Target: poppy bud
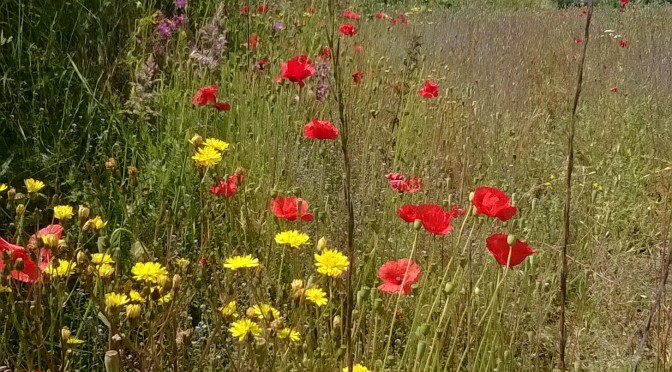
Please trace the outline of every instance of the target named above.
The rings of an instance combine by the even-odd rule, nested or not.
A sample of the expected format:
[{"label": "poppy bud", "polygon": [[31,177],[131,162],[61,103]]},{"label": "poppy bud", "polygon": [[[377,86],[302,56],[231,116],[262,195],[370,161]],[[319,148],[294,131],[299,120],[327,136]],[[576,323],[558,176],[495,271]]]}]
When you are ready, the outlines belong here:
[{"label": "poppy bud", "polygon": [[278,193],[277,189],[273,189],[271,192],[271,196],[272,198],[276,198],[277,197],[279,193]]},{"label": "poppy bud", "polygon": [[414,222],[413,226],[415,230],[420,230],[422,227],[422,221],[420,219],[416,219]]},{"label": "poppy bud", "polygon": [[481,290],[480,289],[479,287],[475,287],[473,291],[475,295],[479,295]]},{"label": "poppy bud", "polygon": [[444,292],[447,294],[451,294],[453,292],[454,288],[454,284],[451,282],[447,282],[444,287]]},{"label": "poppy bud", "polygon": [[421,324],[416,330],[416,336],[421,337],[426,336],[429,330],[429,325],[427,324]]},{"label": "poppy bud", "polygon": [[469,197],[469,201],[472,202],[474,198],[475,193],[474,192],[470,192]]},{"label": "poppy bud", "polygon": [[357,306],[361,306],[361,305],[363,302],[368,293],[369,288],[367,287],[362,287],[357,293]]},{"label": "poppy bud", "polygon": [[16,195],[16,189],[12,187],[7,192],[7,197],[9,201],[13,201],[15,199]]},{"label": "poppy bud", "polygon": [[297,197],[300,197],[301,195],[301,189],[299,187],[296,187],[292,188],[292,194]]},{"label": "poppy bud", "polygon": [[341,318],[339,315],[335,315],[332,321],[332,327],[335,328],[340,328],[342,321],[341,322]]},{"label": "poppy bud", "polygon": [[25,211],[25,205],[23,204],[18,204],[16,208],[16,214],[18,217],[22,217],[24,215]]},{"label": "poppy bud", "polygon": [[18,258],[14,263],[14,270],[20,271],[24,270],[25,267],[24,262],[22,258]]},{"label": "poppy bud", "polygon": [[203,143],[203,139],[200,135],[196,134],[190,139],[192,140],[188,141],[195,147],[200,147]]},{"label": "poppy bud", "polygon": [[417,346],[416,349],[416,360],[419,360],[423,358],[426,350],[426,343],[424,340],[420,340],[422,341],[419,341]]},{"label": "poppy bud", "polygon": [[511,234],[510,233],[507,237],[507,244],[511,247],[515,244],[516,240],[516,239],[515,235]]},{"label": "poppy bud", "polygon": [[321,252],[325,249],[327,244],[326,241],[325,237],[321,237],[318,241],[317,246],[316,248],[317,252]]},{"label": "poppy bud", "polygon": [[373,309],[375,310],[379,310],[381,308],[383,300],[379,298],[377,298],[374,300]]},{"label": "poppy bud", "polygon": [[80,205],[78,211],[78,217],[80,221],[82,224],[88,219],[90,211],[87,207]]}]

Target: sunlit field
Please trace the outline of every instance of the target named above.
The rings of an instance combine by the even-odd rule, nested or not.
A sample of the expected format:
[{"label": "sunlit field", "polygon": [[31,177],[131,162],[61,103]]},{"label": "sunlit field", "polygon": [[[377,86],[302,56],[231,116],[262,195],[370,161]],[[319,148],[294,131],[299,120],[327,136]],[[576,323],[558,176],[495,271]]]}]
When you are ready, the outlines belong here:
[{"label": "sunlit field", "polygon": [[[143,371],[562,371],[666,371],[672,368],[672,302],[667,294],[672,204],[672,7],[620,0],[589,7],[557,8],[552,2],[463,2],[223,1],[201,0],[44,2],[11,0],[0,7],[0,371]],[[570,205],[566,215],[569,141],[571,124],[575,125]],[[563,257],[567,262],[566,292],[561,279]],[[575,116],[572,102],[581,87]],[[583,81],[578,78],[584,50]]]}]

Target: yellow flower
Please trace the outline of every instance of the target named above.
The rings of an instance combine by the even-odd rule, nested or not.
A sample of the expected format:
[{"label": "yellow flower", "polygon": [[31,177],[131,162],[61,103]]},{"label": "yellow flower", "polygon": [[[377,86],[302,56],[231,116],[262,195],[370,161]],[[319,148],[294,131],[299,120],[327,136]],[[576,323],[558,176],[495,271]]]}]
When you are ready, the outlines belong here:
[{"label": "yellow flower", "polygon": [[161,305],[169,303],[171,300],[171,293],[169,292],[163,296],[159,298],[158,303]]},{"label": "yellow flower", "polygon": [[213,148],[209,146],[205,146],[198,149],[197,153],[191,158],[196,162],[196,165],[202,167],[213,166],[219,163],[222,159],[222,153]]},{"label": "yellow flower", "polygon": [[133,267],[131,271],[135,280],[139,281],[143,281],[148,283],[159,284],[165,282],[168,276],[168,270],[159,263],[153,262],[137,262]]},{"label": "yellow flower", "polygon": [[12,291],[13,290],[9,287],[2,285],[0,285],[0,293],[11,293]]},{"label": "yellow flower", "polygon": [[120,294],[113,292],[105,294],[105,298],[106,310],[108,310],[125,305],[129,302],[129,301],[128,297],[124,294]]},{"label": "yellow flower", "polygon": [[108,278],[114,273],[115,269],[110,265],[106,263],[99,266],[98,267],[98,275],[102,278]]},{"label": "yellow flower", "polygon": [[187,269],[190,262],[188,259],[184,258],[179,258],[175,260],[175,264],[182,270],[186,270]]},{"label": "yellow flower", "polygon": [[205,146],[211,147],[216,150],[223,152],[223,151],[227,151],[229,147],[229,143],[226,142],[215,138],[207,138],[205,142]]},{"label": "yellow flower", "polygon": [[92,219],[87,220],[83,227],[83,230],[87,231],[94,230],[99,231],[103,229],[107,224],[107,221],[103,221],[101,217],[97,216]]},{"label": "yellow flower", "polygon": [[248,337],[253,338],[259,337],[262,331],[260,326],[254,322],[249,319],[241,319],[241,320],[234,322],[229,330],[234,338],[238,338],[239,341],[242,342]]},{"label": "yellow flower", "polygon": [[[370,370],[366,367],[361,364],[357,364],[353,366],[353,372],[370,372]],[[348,368],[346,366],[344,369],[343,367],[343,372],[348,372]]]},{"label": "yellow flower", "polygon": [[312,302],[319,307],[320,306],[326,305],[328,301],[326,297],[326,293],[321,289],[318,287],[314,287],[310,288],[305,291],[305,295],[307,300]]},{"label": "yellow flower", "polygon": [[9,187],[6,184],[2,183],[0,185],[0,192],[6,191],[5,190]]},{"label": "yellow flower", "polygon": [[248,310],[248,314],[250,312],[254,314],[259,320],[263,319],[272,320],[280,318],[280,311],[268,304],[263,304],[261,305],[255,305],[250,308],[252,311]]},{"label": "yellow flower", "polygon": [[139,292],[135,290],[131,290],[129,294],[131,301],[142,303],[145,303],[146,301]]},{"label": "yellow flower", "polygon": [[58,260],[58,266],[56,267],[53,266],[53,262],[48,265],[44,271],[47,274],[55,278],[58,277],[67,277],[73,274],[77,265],[76,262],[72,262],[64,260]]},{"label": "yellow flower", "polygon": [[63,221],[68,220],[72,218],[74,213],[73,211],[73,207],[68,205],[61,205],[54,207],[54,218],[59,219],[57,220]]},{"label": "yellow flower", "polygon": [[251,256],[253,255],[246,255],[244,256],[235,256],[227,259],[223,266],[225,268],[231,270],[235,270],[245,268],[253,268],[259,266],[259,260]]},{"label": "yellow flower", "polygon": [[61,331],[61,338],[64,344],[69,347],[74,347],[80,344],[84,343],[84,341],[72,335],[70,330],[66,328],[62,328]]},{"label": "yellow flower", "polygon": [[287,231],[281,232],[275,235],[275,240],[277,244],[287,244],[294,248],[300,248],[301,246],[309,243],[309,237],[307,234],[299,232],[296,230],[291,230]]},{"label": "yellow flower", "polygon": [[45,185],[42,181],[36,180],[32,178],[28,178],[30,179],[25,179],[24,182],[26,188],[29,193],[36,193],[38,192],[45,187]]},{"label": "yellow flower", "polygon": [[141,305],[137,304],[128,304],[125,311],[126,313],[126,317],[130,319],[138,317],[141,313],[142,308]]},{"label": "yellow flower", "polygon": [[219,309],[222,316],[227,317],[231,317],[236,318],[239,316],[236,312],[237,307],[236,305],[236,301],[230,301],[230,302],[223,306]]},{"label": "yellow flower", "polygon": [[301,338],[299,332],[293,330],[287,327],[285,327],[277,333],[277,337],[281,339],[288,339],[293,342],[299,342]]},{"label": "yellow flower", "polygon": [[109,264],[111,264],[116,263],[115,262],[109,254],[105,253],[93,253],[91,257],[91,262],[96,265]]},{"label": "yellow flower", "polygon": [[335,277],[335,278],[339,276],[348,268],[349,264],[348,258],[339,251],[325,248],[320,254],[315,254],[315,264],[318,273],[328,276]]}]

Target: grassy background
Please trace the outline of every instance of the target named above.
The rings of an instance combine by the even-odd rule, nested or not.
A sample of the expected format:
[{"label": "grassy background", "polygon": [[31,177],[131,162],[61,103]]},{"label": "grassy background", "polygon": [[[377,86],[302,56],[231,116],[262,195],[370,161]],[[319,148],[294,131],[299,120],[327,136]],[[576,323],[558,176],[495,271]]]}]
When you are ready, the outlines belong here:
[{"label": "grassy background", "polygon": [[[266,208],[271,192],[302,195],[317,214],[316,221],[302,228],[316,241],[322,235],[341,250],[345,245],[345,212],[342,200],[342,157],[336,144],[311,142],[302,137],[302,125],[316,117],[338,121],[334,101],[316,102],[314,82],[299,91],[295,85],[273,83],[282,62],[301,52],[315,56],[326,43],[324,29],[331,24],[324,4],[312,18],[302,15],[308,4],[274,3],[271,14],[240,19],[236,4],[193,1],[188,8],[189,24],[170,38],[165,55],[152,55],[157,71],[147,79],[152,28],[146,22],[157,8],[170,15],[172,2],[123,3],[99,1],[42,3],[11,1],[0,6],[2,36],[0,62],[0,179],[18,188],[25,177],[41,178],[61,203],[86,204],[110,221],[106,240],[88,243],[89,251],[112,248],[120,260],[119,272],[127,272],[139,241],[155,258],[168,263],[176,254],[196,261],[205,254],[213,263],[233,254],[253,253],[267,263],[267,275],[253,281],[255,292],[280,306],[288,295],[276,284],[311,275],[311,252],[302,252],[288,268],[278,264],[285,255],[272,244],[273,234],[292,225],[274,220]],[[566,129],[580,49],[573,39],[581,35],[584,20],[577,9],[557,10],[548,2],[484,2],[382,6],[391,16],[399,9],[409,12],[410,25],[395,27],[369,17],[378,8],[362,3],[359,35],[353,39],[341,39],[353,165],[358,267],[355,289],[377,286],[376,270],[383,262],[408,255],[416,235],[394,213],[401,203],[468,203],[469,192],[479,185],[493,185],[513,194],[521,214],[506,225],[483,221],[439,239],[421,232],[415,245],[423,278],[413,297],[400,300],[404,316],[396,322],[389,352],[386,344],[396,299],[374,293],[359,302],[356,315],[357,359],[376,371],[384,365],[398,370],[549,370],[557,364],[558,266],[561,240]],[[623,13],[608,5],[596,11],[579,114],[573,231],[575,240],[570,250],[568,361],[578,370],[627,370],[653,297],[667,231],[671,160],[672,34],[668,28],[672,10],[666,7],[643,7]],[[221,286],[212,286],[213,268],[195,270],[186,276],[189,286],[173,316],[178,330],[192,330],[194,341],[185,358],[190,369],[214,327]],[[511,231],[541,251],[507,277],[503,299],[493,293],[502,272],[484,248],[483,239],[493,231]],[[287,370],[326,370],[342,363],[338,334],[316,332],[286,358]],[[75,357],[72,368],[100,370],[106,339],[98,319],[88,316],[83,293],[68,304],[68,325],[80,323],[87,348]],[[188,140],[195,132],[233,143],[222,164],[202,178],[193,165]],[[189,58],[190,48],[207,42],[199,27],[214,19],[226,28],[229,47],[215,68],[205,69]],[[670,299],[665,299],[645,356],[645,370],[669,369]],[[211,199],[205,188],[240,165],[247,170],[242,193],[228,201]],[[191,108],[190,100],[198,86],[219,85],[218,97],[232,103],[230,113]],[[383,175],[395,171],[421,176],[426,189],[409,197],[392,194]],[[219,370],[221,361],[244,357],[225,335],[216,337],[217,349],[208,356],[209,370]],[[425,101],[415,93],[428,78],[440,84],[440,98]],[[322,330],[341,309],[337,299],[307,330]],[[253,53],[241,47],[249,32],[259,33],[261,48]],[[3,237],[14,233],[12,209],[7,209],[0,220]],[[17,355],[11,329],[6,331],[2,355]],[[33,226],[45,222],[52,199],[30,218]],[[138,85],[152,93],[139,107],[127,104],[139,96]],[[243,302],[249,294],[238,285],[222,285]],[[265,56],[273,60],[266,71],[254,71],[253,62]],[[467,273],[465,250],[474,249],[474,273]],[[348,76],[358,68],[365,74],[361,85],[351,84]],[[416,357],[418,342],[428,342],[427,357]],[[274,20],[283,20],[286,29],[276,34],[270,28]],[[437,326],[426,336],[415,331],[424,323]],[[112,157],[119,166],[110,173],[103,164]],[[129,178],[128,165],[138,167],[138,178]],[[355,41],[363,47],[362,53],[353,53]],[[119,227],[131,233],[112,237]],[[628,40],[629,48],[619,48],[618,40]],[[469,291],[469,274],[478,290]],[[489,308],[493,297],[500,312]],[[402,81],[404,95],[394,89]],[[607,28],[623,37],[609,37]],[[287,304],[282,313],[296,310]],[[292,321],[301,322],[299,311]]]}]

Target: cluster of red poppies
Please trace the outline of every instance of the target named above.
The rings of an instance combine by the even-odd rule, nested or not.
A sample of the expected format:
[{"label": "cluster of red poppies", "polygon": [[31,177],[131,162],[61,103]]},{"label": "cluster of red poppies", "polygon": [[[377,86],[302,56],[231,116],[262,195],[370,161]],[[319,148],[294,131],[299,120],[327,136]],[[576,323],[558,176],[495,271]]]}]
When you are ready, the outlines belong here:
[{"label": "cluster of red poppies", "polygon": [[[41,273],[47,268],[52,256],[51,250],[47,248],[36,249],[30,251],[23,247],[8,242],[0,237],[0,251],[2,255],[2,259],[0,259],[0,272],[8,262],[12,266],[11,275],[14,279],[23,282],[32,283],[40,281]],[[39,239],[45,236],[52,234],[61,239],[64,228],[57,224],[51,224],[40,230],[29,238],[28,247],[36,247]],[[31,251],[38,253],[36,261],[31,256]]]}]

